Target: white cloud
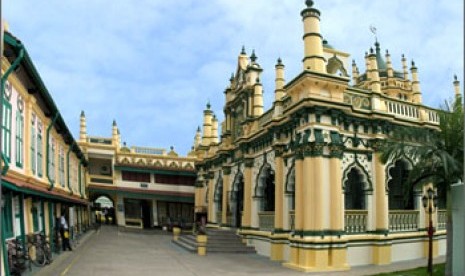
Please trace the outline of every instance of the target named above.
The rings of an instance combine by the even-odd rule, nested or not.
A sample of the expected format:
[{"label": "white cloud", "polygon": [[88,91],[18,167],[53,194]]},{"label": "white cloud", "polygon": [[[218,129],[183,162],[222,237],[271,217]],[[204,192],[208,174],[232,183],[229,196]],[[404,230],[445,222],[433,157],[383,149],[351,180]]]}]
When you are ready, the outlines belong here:
[{"label": "white cloud", "polygon": [[[86,110],[89,134],[110,136],[112,119],[117,121],[124,141],[131,145],[166,147],[173,145],[181,153],[186,153],[190,148],[197,126],[202,124],[202,112],[208,99],[221,121],[225,90],[230,74],[235,70],[239,49],[245,44],[248,54],[254,48],[264,71],[262,78],[265,90],[265,106],[269,107],[274,95],[274,66],[279,56],[286,65],[286,79],[291,81],[301,70],[303,53],[301,12],[305,1],[249,0],[178,1],[142,0],[137,2],[100,0],[94,1],[47,1],[47,5],[36,1],[17,0],[4,2],[4,15],[10,23],[11,31],[24,42],[31,56],[71,130],[77,137],[80,110]],[[413,58],[418,66],[424,102],[435,107],[452,93],[452,75],[463,76],[463,1],[430,0],[418,1],[397,0],[393,1],[377,1],[315,0],[315,5],[321,12],[321,27],[323,35],[334,47],[350,53],[360,67],[364,67],[363,54],[373,45],[374,39],[368,28],[370,24],[376,25],[383,50],[389,48],[395,68],[400,69],[400,56],[404,52],[409,60]]]}]

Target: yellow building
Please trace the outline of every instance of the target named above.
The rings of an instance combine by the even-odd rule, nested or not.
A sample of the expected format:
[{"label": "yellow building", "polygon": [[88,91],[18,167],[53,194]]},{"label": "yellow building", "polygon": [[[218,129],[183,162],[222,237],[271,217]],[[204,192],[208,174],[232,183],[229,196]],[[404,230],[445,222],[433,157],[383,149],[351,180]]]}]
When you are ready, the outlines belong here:
[{"label": "yellow building", "polygon": [[90,201],[96,202],[101,197],[109,199],[114,207],[106,210],[114,223],[120,226],[142,228],[183,226],[188,227],[193,224],[194,192],[194,187],[196,176],[194,165],[195,157],[191,156],[183,157],[178,155],[172,147],[168,153],[165,149],[141,147],[127,147],[125,143],[121,144],[121,136],[115,121],[113,122],[112,137],[87,136],[86,119],[83,111],[80,120],[80,135],[79,144],[89,161],[88,188]]},{"label": "yellow building", "polygon": [[2,62],[2,103],[3,109],[1,154],[2,164],[2,173],[1,180],[3,213],[1,225],[2,229],[2,275],[8,275],[7,256],[7,244],[12,240],[17,238],[27,245],[27,237],[44,231],[53,247],[55,240],[55,218],[61,215],[62,210],[65,210],[72,235],[83,231],[88,225],[86,189],[84,182],[87,162],[69,130],[21,41],[8,32],[4,32],[4,56]]},{"label": "yellow building", "polygon": [[[406,58],[402,56],[402,69],[394,69],[388,52],[382,54],[379,41],[365,55],[365,72],[361,72],[355,62],[349,62],[349,54],[328,45],[320,31],[320,12],[311,1],[306,1],[307,7],[301,11],[304,28],[303,42],[304,50],[302,72],[289,81],[285,82],[285,65],[279,58],[275,67],[275,97],[271,108],[265,111],[263,105],[262,70],[253,51],[250,58],[243,49],[238,58],[237,68],[225,91],[224,120],[221,124],[221,140],[218,136],[218,122],[209,104],[204,112],[203,133],[197,132],[194,147],[197,158],[198,178],[195,193],[195,213],[207,215],[209,226],[236,228],[246,244],[255,246],[257,251],[273,260],[280,261],[287,267],[303,271],[348,270],[351,266],[373,264],[379,265],[427,257],[426,215],[420,199],[426,187],[418,187],[405,192],[403,183],[414,161],[407,157],[390,161],[385,165],[379,161],[379,144],[394,127],[403,126],[438,129],[438,116],[435,110],[423,105],[418,70],[414,63],[408,69]],[[434,256],[445,254],[445,211],[436,210],[433,220],[437,230],[434,237]]]}]

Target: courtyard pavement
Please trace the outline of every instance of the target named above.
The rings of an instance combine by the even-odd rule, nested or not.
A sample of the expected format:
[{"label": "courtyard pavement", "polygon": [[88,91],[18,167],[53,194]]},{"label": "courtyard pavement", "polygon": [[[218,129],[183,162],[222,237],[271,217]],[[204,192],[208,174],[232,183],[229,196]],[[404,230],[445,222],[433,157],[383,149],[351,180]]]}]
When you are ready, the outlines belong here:
[{"label": "courtyard pavement", "polygon": [[[129,231],[113,226],[103,226],[99,230],[87,232],[73,252],[64,252],[57,257],[52,264],[32,274],[39,276],[58,275],[62,276],[121,275],[132,275],[197,276],[259,275],[371,275],[379,273],[396,271],[425,266],[425,260],[420,260],[398,263],[393,265],[352,267],[351,271],[326,273],[303,273],[284,268],[281,263],[271,261],[265,257],[253,254],[211,254],[203,257],[188,252],[171,243],[171,235],[161,231]],[[444,262],[444,258],[438,258],[434,262]]]}]

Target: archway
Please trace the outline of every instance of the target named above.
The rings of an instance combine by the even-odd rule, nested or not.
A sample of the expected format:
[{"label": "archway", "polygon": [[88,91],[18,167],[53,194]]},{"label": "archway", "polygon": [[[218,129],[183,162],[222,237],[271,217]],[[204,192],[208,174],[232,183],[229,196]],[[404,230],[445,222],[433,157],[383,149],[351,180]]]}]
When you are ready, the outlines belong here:
[{"label": "archway", "polygon": [[353,167],[347,175],[347,179],[344,184],[345,208],[347,210],[362,210],[366,209],[366,203],[364,178],[360,170],[355,167]]},{"label": "archway", "polygon": [[408,185],[407,180],[409,175],[410,169],[409,163],[405,160],[397,160],[392,168],[389,169],[389,173],[390,179],[388,183],[388,188],[389,210],[413,210],[415,206],[414,205],[414,187]]},{"label": "archway", "polygon": [[97,194],[93,196],[93,206],[94,206],[93,210],[95,215],[95,219],[97,223],[116,224],[116,220],[115,207],[114,199],[110,196],[106,194]]},{"label": "archway", "polygon": [[215,216],[216,222],[217,223],[221,223],[222,212],[223,208],[223,180],[221,174],[220,174],[217,181],[214,192],[214,204],[215,208],[214,209],[216,217]]},{"label": "archway", "polygon": [[255,196],[260,199],[260,211],[275,211],[275,176],[274,172],[270,166],[267,163],[262,169],[258,177],[256,186],[255,191]]},{"label": "archway", "polygon": [[241,227],[242,221],[243,204],[244,198],[244,181],[242,173],[238,173],[240,174],[237,174],[233,183],[231,191],[231,197],[230,201],[231,203],[232,223],[231,227],[237,227],[237,228]]}]

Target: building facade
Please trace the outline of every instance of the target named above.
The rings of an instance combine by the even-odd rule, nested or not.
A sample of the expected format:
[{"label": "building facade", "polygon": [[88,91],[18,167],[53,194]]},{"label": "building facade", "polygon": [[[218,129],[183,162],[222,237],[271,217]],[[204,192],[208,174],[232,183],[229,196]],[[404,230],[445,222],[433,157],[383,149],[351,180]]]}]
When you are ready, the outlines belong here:
[{"label": "building facade", "polygon": [[70,132],[54,102],[21,41],[7,31],[4,35],[4,56],[2,62],[3,77],[1,81],[2,92],[1,103],[3,108],[1,130],[1,150],[2,174],[1,178],[2,200],[1,240],[2,252],[2,275],[8,275],[8,245],[13,239],[18,239],[27,246],[27,237],[43,231],[51,243],[55,247],[55,219],[65,212],[72,234],[84,231],[89,225],[85,179],[87,161]]},{"label": "building facade", "polygon": [[[373,264],[379,265],[426,257],[428,248],[426,228],[427,217],[421,203],[421,197],[427,187],[405,188],[405,180],[414,161],[407,156],[382,164],[379,157],[381,143],[393,129],[400,126],[426,128],[438,131],[439,119],[435,110],[423,105],[418,70],[413,61],[409,69],[406,58],[402,56],[402,69],[394,69],[388,51],[383,54],[378,40],[365,56],[365,73],[349,58],[349,54],[336,49],[325,41],[320,30],[320,12],[311,1],[306,1],[307,7],[302,10],[304,55],[302,72],[289,81],[285,81],[285,64],[278,58],[275,68],[275,97],[271,108],[264,112],[261,77],[262,69],[254,52],[249,57],[243,49],[238,58],[237,67],[225,91],[224,120],[221,124],[221,140],[218,136],[218,122],[209,104],[204,112],[203,132],[197,131],[194,146],[198,176],[195,193],[195,213],[207,215],[209,226],[216,227],[237,228],[244,241],[272,260],[280,261],[287,267],[303,271],[348,270],[351,266]],[[433,252],[435,256],[445,254],[445,211],[436,209],[433,217],[435,228]],[[457,80],[454,84],[456,93],[460,93]]]},{"label": "building facade", "polygon": [[194,187],[196,176],[194,165],[195,157],[191,156],[182,157],[177,154],[172,147],[170,151],[157,148],[135,147],[130,148],[121,143],[121,136],[115,121],[113,125],[111,138],[87,136],[86,119],[83,111],[80,120],[80,135],[79,144],[89,161],[89,172],[87,181],[90,200],[95,202],[99,197],[104,196],[112,201],[114,207],[107,210],[112,217],[112,221],[120,226],[141,228],[164,227],[170,228],[175,226],[189,227],[193,224],[194,192]]}]

